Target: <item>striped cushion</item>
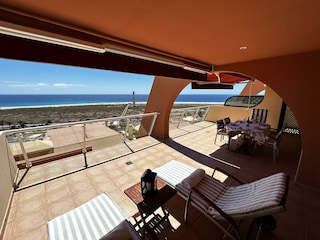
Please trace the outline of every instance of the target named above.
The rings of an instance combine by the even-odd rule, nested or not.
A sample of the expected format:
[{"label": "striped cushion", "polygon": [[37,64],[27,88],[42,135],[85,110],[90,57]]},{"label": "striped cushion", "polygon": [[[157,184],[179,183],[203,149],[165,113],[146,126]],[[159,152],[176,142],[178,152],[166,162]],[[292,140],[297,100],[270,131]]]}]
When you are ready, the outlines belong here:
[{"label": "striped cushion", "polygon": [[[213,202],[225,191],[226,187],[224,184],[217,180],[207,175],[205,175],[200,182],[195,188],[195,189],[208,199]],[[207,209],[211,205],[203,197],[196,193],[191,194],[191,200],[196,203],[199,207],[203,209]],[[176,187],[177,190],[184,195],[188,195],[190,190],[187,188],[182,184],[178,184]]]},{"label": "striped cushion", "polygon": [[180,183],[197,169],[191,166],[175,160],[171,160],[171,161],[153,170],[153,171],[157,173],[157,176],[167,183],[173,187],[174,187],[179,183]]},{"label": "striped cushion", "polygon": [[[214,217],[219,218],[220,215],[210,206],[210,202],[206,201],[207,199],[214,203],[226,213],[232,216],[251,213],[256,214],[256,211],[279,207],[286,188],[286,176],[283,172],[272,175],[256,181],[238,186],[226,186],[221,182],[205,174],[200,183],[193,188],[197,190],[191,194],[191,200],[202,209]],[[173,160],[153,171],[157,172],[158,176],[171,185],[175,187],[178,192],[184,196],[188,196],[190,191],[187,187],[182,184],[183,178],[188,178],[196,169],[188,165]]]},{"label": "striped cushion", "polygon": [[207,175],[206,175],[196,188],[197,192],[198,191],[207,198],[211,201],[214,202],[224,193],[227,187],[222,183],[220,181],[213,178]]},{"label": "striped cushion", "polygon": [[121,222],[126,219],[124,215],[117,205],[109,198],[107,194],[104,193],[78,207],[70,211],[51,220],[47,222],[49,236],[49,240],[94,240],[98,239],[110,231]]},{"label": "striped cushion", "polygon": [[[286,175],[283,173],[279,173],[272,175],[253,182],[237,186],[226,186],[219,181],[207,175],[206,175],[194,189],[197,190],[192,192],[191,200],[202,209],[214,217],[219,217],[220,215],[211,207],[210,202],[205,200],[207,199],[214,203],[226,213],[232,216],[251,213],[262,210],[279,206],[285,191],[286,185]],[[176,188],[179,192],[188,197],[190,190],[181,184],[177,184]]]},{"label": "striped cushion", "polygon": [[252,212],[258,210],[264,209],[272,207],[279,206],[285,191],[286,185],[286,175],[283,173],[279,173],[272,175],[250,183],[232,187],[228,187],[224,193],[220,198],[215,201],[215,204],[221,208],[225,212],[229,214],[240,214]]},{"label": "striped cushion", "polygon": [[266,121],[268,110],[269,109],[259,109],[256,108],[252,109],[251,119],[249,120],[253,121],[265,123]]}]

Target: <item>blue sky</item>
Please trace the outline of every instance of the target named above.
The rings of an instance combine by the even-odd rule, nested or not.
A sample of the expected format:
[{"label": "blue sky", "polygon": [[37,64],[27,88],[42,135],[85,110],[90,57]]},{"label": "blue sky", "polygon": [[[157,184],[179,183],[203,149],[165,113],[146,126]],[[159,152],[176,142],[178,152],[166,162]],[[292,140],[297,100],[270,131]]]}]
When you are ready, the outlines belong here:
[{"label": "blue sky", "polygon": [[[0,79],[0,94],[131,94],[133,90],[137,94],[148,94],[152,86],[154,76],[116,72],[112,71],[100,70],[51,64],[40,63],[21,61],[2,59],[0,57],[0,66],[1,70]],[[185,88],[181,94],[239,94],[244,85],[239,84],[232,90],[192,90],[190,84]]]}]

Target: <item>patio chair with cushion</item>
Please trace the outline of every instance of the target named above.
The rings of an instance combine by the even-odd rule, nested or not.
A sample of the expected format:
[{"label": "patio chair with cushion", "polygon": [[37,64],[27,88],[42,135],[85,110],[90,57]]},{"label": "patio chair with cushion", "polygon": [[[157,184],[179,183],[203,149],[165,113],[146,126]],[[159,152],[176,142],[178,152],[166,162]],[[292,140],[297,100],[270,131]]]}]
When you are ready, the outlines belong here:
[{"label": "patio chair with cushion", "polygon": [[[180,183],[170,182],[175,185],[176,189],[180,195],[186,199],[185,212],[185,221],[187,222],[190,203],[194,206],[206,216],[221,229],[224,233],[232,239],[240,239],[239,224],[245,220],[250,219],[270,219],[271,215],[285,211],[285,205],[288,189],[289,177],[284,173],[277,173],[249,183],[243,183],[231,175],[227,176],[236,181],[239,185],[231,186],[226,184],[206,174],[203,169],[196,169]],[[182,173],[183,164],[176,168],[170,162],[156,169],[160,178],[167,178],[171,175]],[[259,229],[257,233],[257,238],[263,225],[263,221],[259,221]],[[220,169],[218,170],[226,174],[228,174]]]},{"label": "patio chair with cushion", "polygon": [[268,136],[263,144],[263,146],[272,147],[273,151],[273,161],[275,162],[279,154],[280,146],[281,137],[283,133],[284,129],[284,127],[274,136],[275,135],[270,135]]},{"label": "patio chair with cushion", "polygon": [[221,141],[224,136],[229,136],[229,135],[225,127],[225,125],[224,120],[217,120],[216,123],[217,126],[217,130],[214,143],[216,144],[217,136],[220,135],[221,137]]},{"label": "patio chair with cushion", "polygon": [[223,119],[225,125],[229,124],[230,122],[231,124],[231,120],[230,117],[227,117]]},{"label": "patio chair with cushion", "polygon": [[263,109],[253,108],[252,111],[251,115],[250,120],[254,122],[258,122],[265,123],[267,118],[268,110],[269,109]]},{"label": "patio chair with cushion", "polygon": [[103,193],[78,207],[47,222],[48,234],[48,240],[103,240],[114,239],[125,240],[132,239],[136,240],[141,239],[139,235],[125,216],[121,210],[107,194]]}]

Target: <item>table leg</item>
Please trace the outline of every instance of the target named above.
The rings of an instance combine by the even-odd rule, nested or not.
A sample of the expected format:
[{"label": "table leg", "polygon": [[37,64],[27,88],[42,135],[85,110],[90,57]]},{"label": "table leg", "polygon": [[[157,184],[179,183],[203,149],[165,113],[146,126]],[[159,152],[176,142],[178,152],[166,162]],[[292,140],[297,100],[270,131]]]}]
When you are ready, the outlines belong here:
[{"label": "table leg", "polygon": [[228,134],[228,149],[230,149],[231,139],[232,138],[240,133],[236,131],[230,131]]},{"label": "table leg", "polygon": [[169,219],[169,215],[170,215],[168,211],[163,208],[165,207],[161,206],[161,208],[164,214],[163,220],[168,222],[169,225],[171,229],[173,228]]},{"label": "table leg", "polygon": [[248,152],[251,156],[253,152],[253,138],[251,137],[249,139],[248,148]]},{"label": "table leg", "polygon": [[[173,229],[173,228],[169,219],[170,213],[162,206],[160,206],[161,209],[163,213],[163,217],[162,217],[158,214],[153,213],[148,215],[145,214],[141,212],[140,213],[143,225],[142,230],[142,239],[146,239],[145,238],[146,233],[150,235],[151,239],[158,239],[154,231],[161,223],[166,222],[168,223],[171,230]],[[157,218],[156,222],[154,225],[150,226],[150,224],[146,219],[153,214],[153,218]],[[162,218],[158,218],[159,215]],[[152,220],[153,219],[149,220],[152,221]]]}]

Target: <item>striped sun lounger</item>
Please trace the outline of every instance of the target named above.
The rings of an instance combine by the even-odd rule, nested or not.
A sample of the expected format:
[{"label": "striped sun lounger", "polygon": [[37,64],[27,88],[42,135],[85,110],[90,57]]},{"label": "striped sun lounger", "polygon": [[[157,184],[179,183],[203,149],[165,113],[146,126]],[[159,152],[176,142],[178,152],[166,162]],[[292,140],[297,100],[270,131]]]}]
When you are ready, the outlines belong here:
[{"label": "striped sun lounger", "polygon": [[[271,175],[252,182],[243,184],[239,181],[239,185],[233,186],[229,186],[206,174],[203,169],[196,169],[178,161],[174,160],[154,170],[162,180],[175,187],[179,194],[186,199],[185,214],[185,220],[187,222],[189,205],[193,205],[211,220],[232,239],[240,239],[239,223],[247,219],[255,219],[265,217],[285,211],[285,203],[288,190],[289,176],[282,172]],[[231,225],[226,229],[219,221],[227,222]],[[228,177],[238,180],[229,174]],[[261,221],[259,229],[261,228],[263,221]],[[256,234],[259,235],[260,230]]]},{"label": "striped sun lounger", "polygon": [[47,222],[48,232],[48,240],[97,240],[109,233],[119,226],[129,226],[129,224],[125,225],[126,218],[120,209],[107,194],[103,193],[80,206]]}]

